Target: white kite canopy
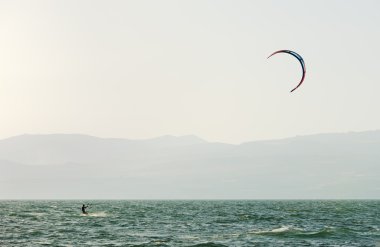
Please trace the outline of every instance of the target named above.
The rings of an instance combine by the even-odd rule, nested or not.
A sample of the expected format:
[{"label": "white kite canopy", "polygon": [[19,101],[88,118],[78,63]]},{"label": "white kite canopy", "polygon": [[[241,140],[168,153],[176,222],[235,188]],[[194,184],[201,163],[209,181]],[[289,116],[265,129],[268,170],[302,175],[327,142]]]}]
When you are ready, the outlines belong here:
[{"label": "white kite canopy", "polygon": [[274,55],[278,53],[287,53],[295,57],[300,63],[302,67],[302,77],[300,81],[297,86],[293,89],[290,91],[292,92],[298,88],[303,82],[305,78],[306,73],[306,69],[304,61],[302,57],[297,53],[293,51],[289,50],[279,50],[273,53],[269,56],[267,57],[269,58]]}]

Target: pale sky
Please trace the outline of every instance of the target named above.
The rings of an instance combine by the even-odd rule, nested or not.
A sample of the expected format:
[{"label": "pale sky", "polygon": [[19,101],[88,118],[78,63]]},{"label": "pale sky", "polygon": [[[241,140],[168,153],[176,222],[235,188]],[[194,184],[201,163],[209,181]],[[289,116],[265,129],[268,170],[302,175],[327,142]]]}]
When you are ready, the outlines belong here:
[{"label": "pale sky", "polygon": [[[103,137],[114,137],[135,139],[148,138],[164,135],[196,135],[207,140],[231,143],[330,132],[358,131],[380,129],[380,62],[380,28],[380,1],[263,1],[152,1],[49,1],[10,1],[0,1],[0,139],[21,134],[80,133]],[[293,93],[288,92],[297,85],[301,75],[301,67],[295,57],[285,54],[279,54],[267,60],[267,56],[278,49],[291,49],[302,55],[306,64],[307,72],[304,84]]]}]

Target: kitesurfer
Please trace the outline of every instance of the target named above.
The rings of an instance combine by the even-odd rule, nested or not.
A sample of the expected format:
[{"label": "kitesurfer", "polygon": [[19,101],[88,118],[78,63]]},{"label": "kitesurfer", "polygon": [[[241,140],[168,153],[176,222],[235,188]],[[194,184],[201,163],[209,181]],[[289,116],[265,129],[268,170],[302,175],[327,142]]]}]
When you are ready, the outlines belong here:
[{"label": "kitesurfer", "polygon": [[86,212],[86,208],[87,208],[89,207],[84,205],[86,204],[83,204],[81,209],[83,214],[89,214]]}]

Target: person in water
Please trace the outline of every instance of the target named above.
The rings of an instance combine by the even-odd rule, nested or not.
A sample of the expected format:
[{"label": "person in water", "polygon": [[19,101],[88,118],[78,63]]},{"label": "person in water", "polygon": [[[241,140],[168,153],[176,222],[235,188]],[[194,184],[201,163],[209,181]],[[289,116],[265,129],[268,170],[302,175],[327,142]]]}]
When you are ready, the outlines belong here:
[{"label": "person in water", "polygon": [[86,204],[83,204],[81,210],[82,208],[82,213],[85,214],[89,214],[86,212],[86,208],[89,207],[84,205]]}]

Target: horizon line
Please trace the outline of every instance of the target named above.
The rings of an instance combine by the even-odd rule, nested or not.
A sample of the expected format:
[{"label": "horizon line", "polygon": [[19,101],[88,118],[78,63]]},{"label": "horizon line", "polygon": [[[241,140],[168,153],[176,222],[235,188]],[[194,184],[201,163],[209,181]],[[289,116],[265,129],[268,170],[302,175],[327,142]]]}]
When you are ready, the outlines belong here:
[{"label": "horizon line", "polygon": [[177,135],[169,134],[165,134],[148,138],[142,138],[132,139],[125,137],[109,137],[99,136],[91,134],[79,133],[72,133],[74,132],[68,133],[25,133],[17,135],[14,135],[3,138],[0,139],[0,141],[19,137],[24,136],[42,136],[65,135],[71,135],[91,137],[91,138],[106,139],[137,141],[146,141],[153,140],[161,138],[179,138],[192,137],[208,143],[218,143],[232,145],[236,145],[236,146],[248,143],[256,142],[271,141],[277,141],[281,140],[297,138],[302,137],[308,137],[320,135],[335,135],[354,134],[358,134],[368,132],[375,132],[380,131],[380,127],[379,129],[365,130],[356,131],[334,132],[323,132],[308,134],[288,136],[288,137],[273,138],[252,140],[250,141],[245,141],[238,143],[231,143],[219,141],[210,141],[197,135],[193,134]]}]

